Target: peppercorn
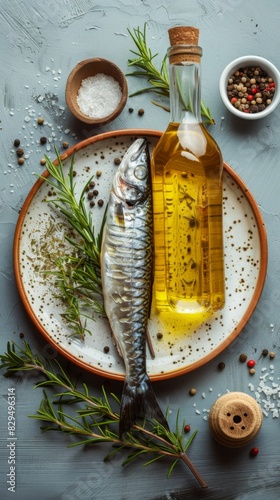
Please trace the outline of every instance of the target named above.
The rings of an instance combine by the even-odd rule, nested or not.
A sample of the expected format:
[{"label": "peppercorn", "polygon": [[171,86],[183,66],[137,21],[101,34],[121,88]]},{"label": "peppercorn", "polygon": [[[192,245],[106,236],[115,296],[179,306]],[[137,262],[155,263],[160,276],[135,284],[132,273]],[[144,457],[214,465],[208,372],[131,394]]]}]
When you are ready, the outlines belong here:
[{"label": "peppercorn", "polygon": [[253,368],[256,364],[256,362],[255,361],[251,359],[252,360],[248,360],[247,365],[249,368]]},{"label": "peppercorn", "polygon": [[268,354],[268,350],[267,349],[263,349],[262,354],[265,358]]},{"label": "peppercorn", "polygon": [[254,368],[250,368],[249,373],[251,374],[249,375],[254,375],[255,373],[255,369]]},{"label": "peppercorn", "polygon": [[141,108],[138,110],[138,115],[141,116],[143,116],[145,111],[143,110],[145,109]]},{"label": "peppercorn", "polygon": [[102,175],[102,171],[101,170],[97,170],[96,175],[98,178]]},{"label": "peppercorn", "polygon": [[104,202],[102,199],[99,199],[98,202],[98,204],[100,207],[103,206]]},{"label": "peppercorn", "polygon": [[275,356],[275,354],[272,350],[269,354],[269,356],[272,360]]},{"label": "peppercorn", "polygon": [[197,392],[195,388],[191,388],[189,391],[189,394],[192,396],[194,396],[196,393]]},{"label": "peppercorn", "polygon": [[22,157],[18,159],[18,165],[21,166],[24,164],[24,157],[23,159]]},{"label": "peppercorn", "polygon": [[[263,69],[259,67],[249,67],[245,68],[241,68],[228,78],[227,95],[229,100],[235,108],[242,112],[251,113],[256,113],[262,111],[271,103],[271,99],[275,90],[275,84]],[[269,103],[267,98],[267,97],[269,97]]]},{"label": "peppercorn", "polygon": [[42,145],[46,144],[47,140],[47,138],[45,137],[41,137],[40,140],[40,142]]},{"label": "peppercorn", "polygon": [[219,362],[218,367],[219,370],[223,370],[225,367],[225,363],[223,362]]},{"label": "peppercorn", "polygon": [[89,183],[89,187],[91,188],[95,187],[95,182],[93,180]]},{"label": "peppercorn", "polygon": [[94,207],[95,206],[95,202],[96,201],[92,200],[90,202],[90,207]]},{"label": "peppercorn", "polygon": [[20,140],[19,139],[15,139],[13,144],[14,144],[15,147],[18,147],[20,144]]},{"label": "peppercorn", "polygon": [[128,110],[130,114],[133,113],[134,109],[130,107]]},{"label": "peppercorn", "polygon": [[115,158],[114,161],[115,166],[116,165],[120,165],[121,161],[121,159],[119,158]]},{"label": "peppercorn", "polygon": [[184,430],[186,433],[190,432],[191,428],[189,424],[187,424],[184,426]]},{"label": "peppercorn", "polygon": [[47,165],[46,164],[46,160],[47,159],[43,158],[40,160],[40,164],[43,166]]},{"label": "peppercorn", "polygon": [[18,157],[22,157],[24,154],[24,150],[22,148],[18,148],[16,151],[16,153]]},{"label": "peppercorn", "polygon": [[94,189],[96,190],[93,190],[93,194],[95,197],[99,194],[98,190]]},{"label": "peppercorn", "polygon": [[245,363],[247,359],[247,355],[243,353],[241,354],[240,354],[239,358],[240,362],[244,363],[244,361]]},{"label": "peppercorn", "polygon": [[22,331],[19,335],[20,338],[24,338],[24,334]]},{"label": "peppercorn", "polygon": [[44,118],[42,117],[38,117],[37,122],[39,125],[43,125],[44,123]]},{"label": "peppercorn", "polygon": [[90,201],[94,196],[93,192],[89,191],[91,192],[88,192],[87,197]]},{"label": "peppercorn", "polygon": [[69,147],[69,143],[66,141],[64,141],[62,145],[63,149],[67,149]]},{"label": "peppercorn", "polygon": [[160,341],[163,337],[163,334],[160,332],[157,333],[157,337]]},{"label": "peppercorn", "polygon": [[256,447],[253,447],[250,451],[250,456],[254,457],[258,455],[259,451],[260,450]]},{"label": "peppercorn", "polygon": [[110,349],[109,348],[108,346],[105,346],[103,350],[105,352],[103,353],[108,353]]}]

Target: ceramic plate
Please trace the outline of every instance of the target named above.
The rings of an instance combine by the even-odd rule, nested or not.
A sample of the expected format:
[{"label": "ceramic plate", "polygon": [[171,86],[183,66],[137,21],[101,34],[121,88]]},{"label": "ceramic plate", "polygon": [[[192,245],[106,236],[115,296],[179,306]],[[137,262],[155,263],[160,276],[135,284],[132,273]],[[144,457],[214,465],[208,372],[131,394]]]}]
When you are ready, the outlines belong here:
[{"label": "ceramic plate", "polygon": [[[243,182],[229,166],[224,164],[224,231],[226,286],[226,305],[222,310],[205,319],[201,325],[189,324],[187,316],[183,315],[172,321],[165,315],[152,314],[149,323],[149,330],[155,352],[153,359],[147,351],[147,369],[151,379],[156,380],[170,378],[195,369],[209,361],[225,349],[238,335],[253,313],[261,294],[265,279],[267,264],[267,246],[266,235],[262,219],[255,201]],[[15,234],[14,253],[15,276],[21,297],[29,315],[39,330],[56,350],[79,366],[106,377],[122,380],[124,376],[124,365],[113,344],[107,318],[96,316],[94,321],[89,320],[87,325],[92,334],[86,334],[84,340],[70,336],[71,332],[63,319],[64,305],[55,296],[54,278],[50,275],[46,278],[44,271],[52,268],[51,262],[58,252],[68,251],[65,235],[70,230],[65,220],[52,204],[45,202],[51,192],[46,171],[46,180],[38,180],[29,193],[20,214]],[[103,206],[86,204],[91,211],[96,232],[99,228],[116,167],[114,159],[121,157],[136,137],[146,136],[150,141],[152,148],[161,136],[161,132],[144,130],[124,130],[106,133],[87,139],[62,155],[65,170],[69,168],[74,151],[77,195],[93,174],[98,194],[96,201],[101,198],[104,202]],[[163,333],[162,338],[158,338],[158,333]]]}]

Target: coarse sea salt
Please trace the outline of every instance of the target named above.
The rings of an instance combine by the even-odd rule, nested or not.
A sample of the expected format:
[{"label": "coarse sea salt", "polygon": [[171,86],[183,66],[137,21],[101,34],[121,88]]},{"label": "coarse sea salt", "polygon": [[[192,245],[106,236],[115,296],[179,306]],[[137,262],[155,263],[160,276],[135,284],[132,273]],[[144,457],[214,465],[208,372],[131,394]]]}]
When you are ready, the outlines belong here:
[{"label": "coarse sea salt", "polygon": [[79,89],[77,99],[77,103],[82,113],[92,118],[98,119],[107,117],[114,112],[120,102],[122,97],[122,93],[120,85],[113,77],[101,73],[94,76],[91,76],[83,80]]}]

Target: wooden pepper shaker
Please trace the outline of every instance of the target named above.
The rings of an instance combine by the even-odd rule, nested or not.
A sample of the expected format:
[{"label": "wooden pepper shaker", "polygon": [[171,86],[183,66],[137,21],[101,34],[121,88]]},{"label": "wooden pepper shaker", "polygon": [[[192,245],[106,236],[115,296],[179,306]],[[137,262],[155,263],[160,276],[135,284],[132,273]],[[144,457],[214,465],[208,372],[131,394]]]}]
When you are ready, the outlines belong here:
[{"label": "wooden pepper shaker", "polygon": [[231,392],[220,397],[213,405],[210,411],[209,418],[210,429],[214,438],[221,444],[228,447],[240,447],[246,445],[252,441],[261,428],[262,422],[262,412],[258,403],[250,396],[241,392]]}]

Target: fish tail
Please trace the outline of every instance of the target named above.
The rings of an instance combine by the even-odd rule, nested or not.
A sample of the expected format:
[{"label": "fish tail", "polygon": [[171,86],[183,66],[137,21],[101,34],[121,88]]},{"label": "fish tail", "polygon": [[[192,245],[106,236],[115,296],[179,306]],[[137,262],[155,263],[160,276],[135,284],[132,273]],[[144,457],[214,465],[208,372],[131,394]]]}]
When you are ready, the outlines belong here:
[{"label": "fish tail", "polygon": [[166,419],[159,405],[152,387],[151,382],[147,374],[145,376],[141,383],[138,387],[131,386],[128,381],[125,381],[123,389],[120,412],[119,431],[120,439],[136,422],[137,418],[142,417],[149,417],[155,419],[167,429],[170,430]]}]

